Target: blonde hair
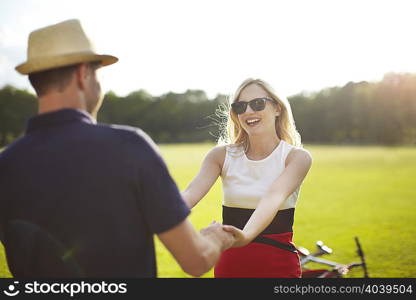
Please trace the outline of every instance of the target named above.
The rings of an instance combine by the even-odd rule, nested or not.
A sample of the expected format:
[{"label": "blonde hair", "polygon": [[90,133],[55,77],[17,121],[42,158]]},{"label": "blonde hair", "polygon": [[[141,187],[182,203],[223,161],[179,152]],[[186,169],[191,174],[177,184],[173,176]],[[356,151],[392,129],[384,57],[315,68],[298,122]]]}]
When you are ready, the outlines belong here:
[{"label": "blonde hair", "polygon": [[278,95],[268,83],[261,79],[248,78],[238,88],[234,94],[230,96],[228,106],[221,109],[223,117],[227,113],[227,124],[221,128],[222,132],[219,141],[221,143],[230,143],[243,146],[245,150],[248,150],[249,144],[248,135],[242,127],[236,114],[231,109],[231,104],[237,101],[243,89],[252,84],[256,84],[265,90],[272,99],[276,100],[281,110],[280,114],[276,119],[275,123],[276,133],[279,139],[283,140],[290,144],[298,147],[302,147],[301,142],[301,137],[296,128],[290,104],[286,98]]}]

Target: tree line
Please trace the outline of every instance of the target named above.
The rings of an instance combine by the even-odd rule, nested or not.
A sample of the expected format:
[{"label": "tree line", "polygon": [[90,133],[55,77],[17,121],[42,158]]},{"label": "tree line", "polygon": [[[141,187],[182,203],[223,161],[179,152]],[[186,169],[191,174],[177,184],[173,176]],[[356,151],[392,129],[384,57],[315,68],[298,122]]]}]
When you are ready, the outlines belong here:
[{"label": "tree line", "polygon": [[[373,144],[394,145],[403,144],[416,145],[416,74],[402,73],[389,73],[379,82],[351,82],[342,87],[331,87],[310,94],[302,93],[289,97],[297,127],[304,143],[343,144]],[[151,136],[157,143],[171,143],[216,141],[220,135],[220,130],[224,121],[218,110],[227,103],[227,96],[219,94],[214,99],[209,99],[203,90],[189,90],[183,93],[167,93],[160,96],[152,96],[144,90],[139,90],[122,97],[110,91],[105,95],[104,102],[98,116],[98,121],[102,123],[125,124],[141,128]],[[24,133],[26,121],[37,112],[37,98],[28,91],[15,88],[9,85],[0,89],[0,147],[7,145]]]}]

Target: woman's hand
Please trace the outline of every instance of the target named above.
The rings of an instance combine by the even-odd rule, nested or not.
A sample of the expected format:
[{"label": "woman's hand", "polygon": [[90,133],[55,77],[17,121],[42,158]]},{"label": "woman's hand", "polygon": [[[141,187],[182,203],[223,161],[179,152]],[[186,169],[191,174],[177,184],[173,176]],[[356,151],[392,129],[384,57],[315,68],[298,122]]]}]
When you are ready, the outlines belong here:
[{"label": "woman's hand", "polygon": [[235,239],[232,233],[223,230],[222,224],[218,223],[214,220],[210,225],[200,230],[200,234],[211,241],[215,243],[219,248],[221,252],[233,246]]},{"label": "woman's hand", "polygon": [[230,247],[234,248],[246,246],[251,240],[248,237],[244,232],[244,231],[237,228],[231,225],[223,225],[223,230],[229,232],[233,234],[235,240],[232,246]]}]

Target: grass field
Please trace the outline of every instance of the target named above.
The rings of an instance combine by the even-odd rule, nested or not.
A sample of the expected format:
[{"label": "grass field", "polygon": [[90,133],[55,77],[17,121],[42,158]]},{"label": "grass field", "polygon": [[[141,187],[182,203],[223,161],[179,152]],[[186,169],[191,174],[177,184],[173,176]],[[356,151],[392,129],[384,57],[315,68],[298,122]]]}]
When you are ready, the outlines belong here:
[{"label": "grass field", "polygon": [[[416,198],[416,148],[396,147],[367,147],[305,146],[313,155],[314,160],[312,168],[302,187],[295,217],[295,244],[314,250],[316,240],[323,240],[335,252],[326,258],[345,263],[359,260],[355,252],[354,236],[358,236],[365,251],[370,277],[416,277],[416,242],[415,238],[416,218],[415,202]],[[197,172],[202,159],[212,145],[208,144],[196,144],[192,145],[162,145],[161,149],[173,176],[180,188],[183,190]],[[221,185],[219,180],[209,194],[192,210],[191,221],[198,230],[214,220],[221,221]],[[188,277],[177,264],[156,238],[156,242],[159,277]],[[0,277],[10,276],[7,270],[2,249],[0,249]],[[350,272],[349,277],[358,277],[362,275],[361,269]],[[203,277],[212,277],[212,270]]]}]

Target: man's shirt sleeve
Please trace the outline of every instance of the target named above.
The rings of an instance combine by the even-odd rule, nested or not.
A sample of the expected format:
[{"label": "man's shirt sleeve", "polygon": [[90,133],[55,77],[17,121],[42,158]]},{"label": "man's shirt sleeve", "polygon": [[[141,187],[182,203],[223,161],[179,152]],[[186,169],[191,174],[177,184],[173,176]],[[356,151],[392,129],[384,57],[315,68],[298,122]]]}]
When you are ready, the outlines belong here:
[{"label": "man's shirt sleeve", "polygon": [[168,230],[179,224],[189,215],[190,211],[183,199],[162,158],[159,154],[157,147],[150,138],[144,132],[137,132],[143,137],[140,154],[138,169],[138,196],[139,206],[143,213],[144,217],[152,232],[157,234]]}]

